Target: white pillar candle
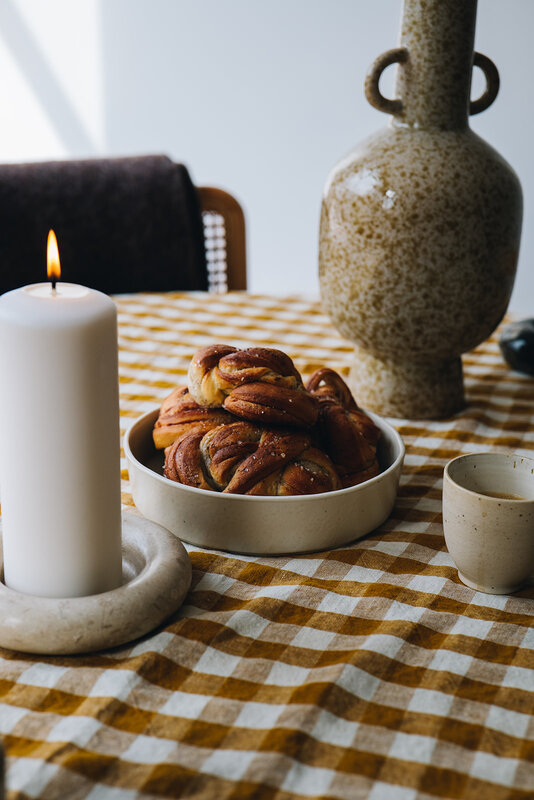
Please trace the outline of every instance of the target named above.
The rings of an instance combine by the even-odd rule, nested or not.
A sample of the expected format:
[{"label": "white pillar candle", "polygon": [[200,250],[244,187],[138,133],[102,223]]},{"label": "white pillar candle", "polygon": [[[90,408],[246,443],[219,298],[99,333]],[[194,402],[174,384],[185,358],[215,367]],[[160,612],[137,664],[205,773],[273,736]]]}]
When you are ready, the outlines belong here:
[{"label": "white pillar candle", "polygon": [[56,289],[45,282],[17,289],[0,296],[0,482],[5,582],[8,587],[27,594],[51,597],[86,596],[115,588],[121,584],[120,450],[116,308],[112,300],[102,293],[74,284],[58,283]]}]

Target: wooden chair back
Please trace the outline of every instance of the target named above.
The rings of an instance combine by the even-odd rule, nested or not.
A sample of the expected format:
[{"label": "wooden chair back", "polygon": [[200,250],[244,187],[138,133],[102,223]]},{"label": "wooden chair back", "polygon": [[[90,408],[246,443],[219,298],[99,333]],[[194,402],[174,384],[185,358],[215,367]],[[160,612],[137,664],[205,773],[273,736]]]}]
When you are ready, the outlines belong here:
[{"label": "wooden chair back", "polygon": [[232,290],[247,290],[245,217],[242,208],[234,196],[221,189],[213,187],[196,187],[203,219],[209,290],[213,292],[222,292]]}]

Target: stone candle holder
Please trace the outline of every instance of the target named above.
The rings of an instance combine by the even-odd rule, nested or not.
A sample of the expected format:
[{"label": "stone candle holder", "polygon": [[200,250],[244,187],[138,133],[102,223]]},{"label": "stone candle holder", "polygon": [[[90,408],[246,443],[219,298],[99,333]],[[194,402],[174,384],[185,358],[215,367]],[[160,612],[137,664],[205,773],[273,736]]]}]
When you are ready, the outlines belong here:
[{"label": "stone candle holder", "polygon": [[191,566],[188,554],[179,540],[164,528],[132,512],[124,512],[122,519],[122,546],[123,584],[117,589],[85,597],[55,599],[24,594],[9,589],[3,582],[3,562],[0,548],[0,646],[13,650],[36,654],[69,655],[106,649],[124,644],[146,634],[159,625],[180,606],[189,588],[191,580]]}]

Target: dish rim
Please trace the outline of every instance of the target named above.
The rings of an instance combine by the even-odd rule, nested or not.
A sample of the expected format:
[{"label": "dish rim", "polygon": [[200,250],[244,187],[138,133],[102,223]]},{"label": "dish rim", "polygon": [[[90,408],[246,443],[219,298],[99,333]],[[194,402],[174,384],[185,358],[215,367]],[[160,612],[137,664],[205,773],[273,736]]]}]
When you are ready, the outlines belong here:
[{"label": "dish rim", "polygon": [[126,459],[147,475],[157,480],[164,486],[191,493],[199,497],[219,497],[223,501],[234,502],[238,501],[257,502],[291,503],[304,500],[318,502],[327,498],[335,498],[362,490],[384,480],[391,473],[401,467],[405,456],[405,447],[402,437],[394,427],[382,417],[372,412],[366,412],[381,430],[385,429],[392,437],[397,455],[389,466],[377,475],[353,486],[321,493],[301,495],[280,496],[258,495],[226,494],[222,492],[194,487],[173,481],[158,473],[137,459],[131,450],[130,441],[130,436],[135,427],[152,417],[155,421],[159,412],[159,407],[138,417],[126,431],[123,438],[123,443]]}]

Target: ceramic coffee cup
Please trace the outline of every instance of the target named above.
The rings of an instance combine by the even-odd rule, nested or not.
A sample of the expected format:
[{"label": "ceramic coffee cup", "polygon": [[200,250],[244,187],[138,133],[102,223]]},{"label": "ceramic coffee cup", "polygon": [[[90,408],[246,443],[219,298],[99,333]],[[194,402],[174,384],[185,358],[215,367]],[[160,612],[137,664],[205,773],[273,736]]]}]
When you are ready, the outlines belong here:
[{"label": "ceramic coffee cup", "polygon": [[444,471],[443,494],[443,524],[446,544],[458,570],[460,580],[473,589],[494,594],[510,594],[528,584],[534,577],[534,460],[520,456],[497,453],[476,453],[457,457],[447,464]]}]

